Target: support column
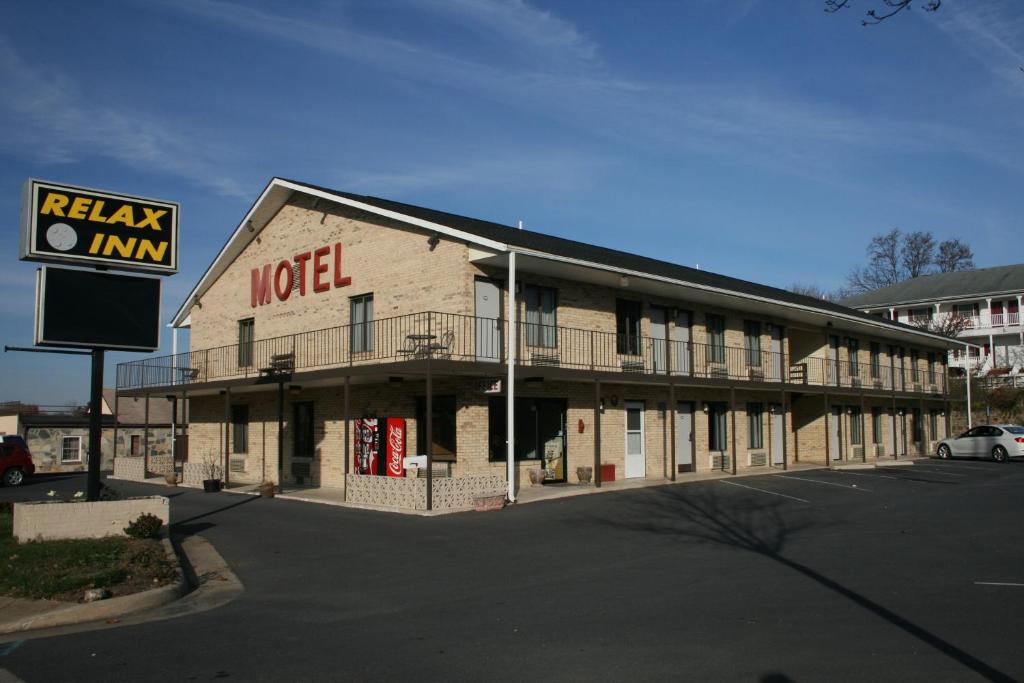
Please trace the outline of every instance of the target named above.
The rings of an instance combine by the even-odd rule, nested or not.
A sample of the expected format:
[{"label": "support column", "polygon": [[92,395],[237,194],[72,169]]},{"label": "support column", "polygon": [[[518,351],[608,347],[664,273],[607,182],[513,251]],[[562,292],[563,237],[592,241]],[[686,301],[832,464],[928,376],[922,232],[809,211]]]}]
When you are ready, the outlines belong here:
[{"label": "support column", "polygon": [[737,455],[736,432],[736,422],[735,415],[736,411],[735,398],[735,386],[730,387],[730,407],[731,429],[731,445],[732,455],[731,472],[733,475],[737,474]]},{"label": "support column", "polygon": [[279,494],[284,492],[284,470],[283,466],[284,440],[283,414],[284,410],[284,380],[282,376],[278,381],[278,422],[277,445],[277,452],[278,490]]},{"label": "support column", "polygon": [[829,397],[827,393],[823,394],[824,402],[825,441],[825,458],[827,467],[831,467],[831,454],[830,450],[831,446],[830,415]]},{"label": "support column", "polygon": [[104,360],[104,351],[100,349],[91,349],[91,358],[90,399],[89,425],[89,449],[87,473],[87,501],[95,501],[99,500],[100,484],[100,467],[102,455],[102,391]]},{"label": "support column", "polygon": [[595,384],[594,423],[594,483],[596,488],[600,488],[601,484],[601,413],[601,381],[596,379]]},{"label": "support column", "polygon": [[115,387],[113,411],[114,415],[113,440],[112,448],[113,452],[112,456],[115,460],[118,456],[118,437],[119,415],[118,409],[119,395],[115,380]]},{"label": "support column", "polygon": [[971,393],[971,386],[972,374],[970,366],[970,349],[969,345],[965,344],[965,351],[968,357],[967,370],[965,375],[966,403],[966,409],[967,425],[968,429],[972,428],[972,416]]},{"label": "support column", "polygon": [[927,431],[925,427],[926,422],[925,417],[925,409],[923,397],[919,397],[919,416],[920,424],[915,424],[915,427],[918,431],[921,438],[919,444],[919,455],[925,455],[931,450],[926,447],[928,439],[927,438]]},{"label": "support column", "polygon": [[677,462],[676,437],[676,405],[674,385],[670,379],[669,388],[669,411],[668,413],[670,421],[670,480],[675,482],[678,467]]},{"label": "support column", "polygon": [[865,405],[865,397],[863,391],[860,396],[860,429],[862,453],[862,459],[866,464],[867,458],[867,447],[865,413],[866,406]]},{"label": "support column", "polygon": [[224,420],[225,424],[223,454],[222,463],[222,476],[225,488],[229,482],[230,444],[231,435],[230,433],[232,421],[231,410],[231,397],[230,388],[226,388],[224,393],[225,397],[224,412]]},{"label": "support column", "polygon": [[347,501],[347,476],[350,472],[351,462],[350,414],[350,378],[347,374],[344,379],[344,393],[343,410],[344,432],[344,466],[343,468],[344,476],[343,500]]},{"label": "support column", "polygon": [[781,396],[780,406],[782,413],[782,462],[784,471],[788,469],[788,458],[787,447],[788,435],[790,431],[787,427],[787,417],[788,413],[787,406],[787,397],[784,389],[780,392]]},{"label": "support column", "polygon": [[425,415],[426,423],[425,427],[426,443],[425,453],[427,470],[426,485],[426,510],[432,510],[433,453],[433,396],[432,373],[430,357],[428,353],[426,361],[426,380]]},{"label": "support column", "polygon": [[144,477],[148,472],[149,458],[150,454],[149,447],[149,411],[150,401],[149,394],[146,394],[144,400],[144,425],[143,444],[144,466]]},{"label": "support column", "polygon": [[515,482],[516,476],[515,453],[515,367],[517,360],[517,318],[516,291],[516,252],[510,251],[508,257],[508,274],[506,300],[507,305],[506,324],[506,361],[507,365],[506,392],[506,466],[507,488],[506,495],[509,502],[515,502]]}]

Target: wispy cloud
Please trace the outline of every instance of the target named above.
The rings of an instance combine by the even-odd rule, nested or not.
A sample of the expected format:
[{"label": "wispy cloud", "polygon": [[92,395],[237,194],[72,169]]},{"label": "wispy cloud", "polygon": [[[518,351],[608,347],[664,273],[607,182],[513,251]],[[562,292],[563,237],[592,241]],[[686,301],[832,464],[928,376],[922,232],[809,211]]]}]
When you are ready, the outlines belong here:
[{"label": "wispy cloud", "polygon": [[570,23],[519,0],[404,0],[418,8],[469,23],[500,36],[523,34],[534,49],[547,51],[546,63],[572,63],[571,70],[513,67],[508,62],[466,58],[429,46],[359,28],[341,16],[318,22],[269,12],[219,0],[178,0],[164,3],[169,10],[181,11],[232,27],[356,62],[367,68],[385,71],[392,77],[463,91],[510,106],[531,116],[549,118],[594,137],[624,142],[636,149],[676,155],[697,154],[768,168],[801,177],[837,181],[845,159],[865,154],[932,151],[955,140],[959,151],[989,161],[1002,161],[1002,156],[987,151],[984,141],[941,124],[864,115],[835,105],[809,101],[756,81],[682,85],[617,79],[596,59],[597,47]]},{"label": "wispy cloud", "polygon": [[203,141],[192,131],[180,131],[170,122],[140,110],[124,111],[90,99],[67,74],[34,66],[23,60],[6,39],[0,36],[0,81],[5,85],[0,90],[0,122],[8,133],[0,139],[0,149],[46,164],[70,163],[91,156],[113,159],[132,168],[161,171],[212,187],[221,195],[243,197],[249,195],[234,179],[224,175],[219,164],[214,162],[212,146]]},{"label": "wispy cloud", "polygon": [[1021,70],[1024,65],[1024,17],[1019,0],[1007,2],[993,1],[985,3],[976,2],[966,3],[947,2],[943,4],[942,11],[926,15],[932,22],[951,37],[958,45],[976,59],[1005,84],[1010,92],[1018,96],[1024,96],[1024,74]]}]

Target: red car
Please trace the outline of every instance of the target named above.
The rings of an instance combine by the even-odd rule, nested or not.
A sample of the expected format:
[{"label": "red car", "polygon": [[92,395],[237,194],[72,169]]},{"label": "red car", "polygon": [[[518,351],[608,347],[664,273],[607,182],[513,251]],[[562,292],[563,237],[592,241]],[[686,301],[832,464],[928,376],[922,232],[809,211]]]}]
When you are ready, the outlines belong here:
[{"label": "red car", "polygon": [[18,436],[0,435],[0,481],[7,486],[17,486],[23,483],[27,477],[32,475],[36,470],[32,460],[31,454],[26,443],[22,437]]}]

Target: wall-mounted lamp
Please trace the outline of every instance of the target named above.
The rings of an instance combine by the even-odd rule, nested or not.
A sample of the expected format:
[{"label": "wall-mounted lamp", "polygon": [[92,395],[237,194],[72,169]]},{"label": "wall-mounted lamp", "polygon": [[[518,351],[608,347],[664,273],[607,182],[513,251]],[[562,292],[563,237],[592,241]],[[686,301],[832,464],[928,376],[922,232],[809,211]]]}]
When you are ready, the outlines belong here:
[{"label": "wall-mounted lamp", "polygon": [[202,307],[202,303],[199,297],[197,295],[193,300],[193,306],[194,306],[201,309]]},{"label": "wall-mounted lamp", "polygon": [[702,405],[701,409],[703,413],[707,414],[709,411],[709,406],[707,402],[703,402]]},{"label": "wall-mounted lamp", "polygon": [[611,404],[613,407],[617,407],[619,402],[619,398],[616,394],[612,394],[610,398]]},{"label": "wall-mounted lamp", "polygon": [[851,407],[847,407],[845,411],[847,415],[851,415],[853,414],[853,410]]},{"label": "wall-mounted lamp", "polygon": [[599,409],[601,414],[604,414],[605,410],[605,403],[603,398],[601,398],[599,402]]},{"label": "wall-mounted lamp", "polygon": [[427,241],[430,251],[434,250],[440,242],[440,237],[438,233],[434,233],[429,237]]},{"label": "wall-mounted lamp", "polygon": [[302,390],[301,386],[297,385],[288,385],[288,391],[289,395],[293,397],[300,395]]},{"label": "wall-mounted lamp", "polygon": [[620,276],[620,282],[619,280],[620,287],[621,287],[625,288],[629,286],[629,279],[627,276],[623,275],[624,276]]}]

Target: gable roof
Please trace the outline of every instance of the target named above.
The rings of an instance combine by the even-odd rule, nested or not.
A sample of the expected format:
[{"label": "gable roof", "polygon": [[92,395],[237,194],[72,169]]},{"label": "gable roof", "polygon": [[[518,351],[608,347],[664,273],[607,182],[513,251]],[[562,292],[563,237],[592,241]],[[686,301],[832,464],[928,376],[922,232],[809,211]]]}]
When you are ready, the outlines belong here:
[{"label": "gable roof", "polygon": [[[949,339],[901,323],[885,320],[839,304],[728,276],[582,242],[386,199],[336,190],[299,181],[275,177],[269,183],[191,293],[182,304],[172,321],[172,325],[179,326],[186,322],[191,302],[205,291],[296,191],[346,205],[427,229],[498,252],[514,251],[567,260],[586,266],[596,266],[626,274],[654,277],[680,285],[725,292],[750,299],[763,300],[861,322],[903,333],[910,332],[946,344]],[[255,225],[254,218],[264,219],[262,225]]]},{"label": "gable roof", "polygon": [[914,278],[874,291],[846,298],[841,302],[848,306],[860,308],[884,307],[945,300],[984,297],[1007,294],[1018,295],[1024,292],[1024,263],[966,271],[942,273]]}]

